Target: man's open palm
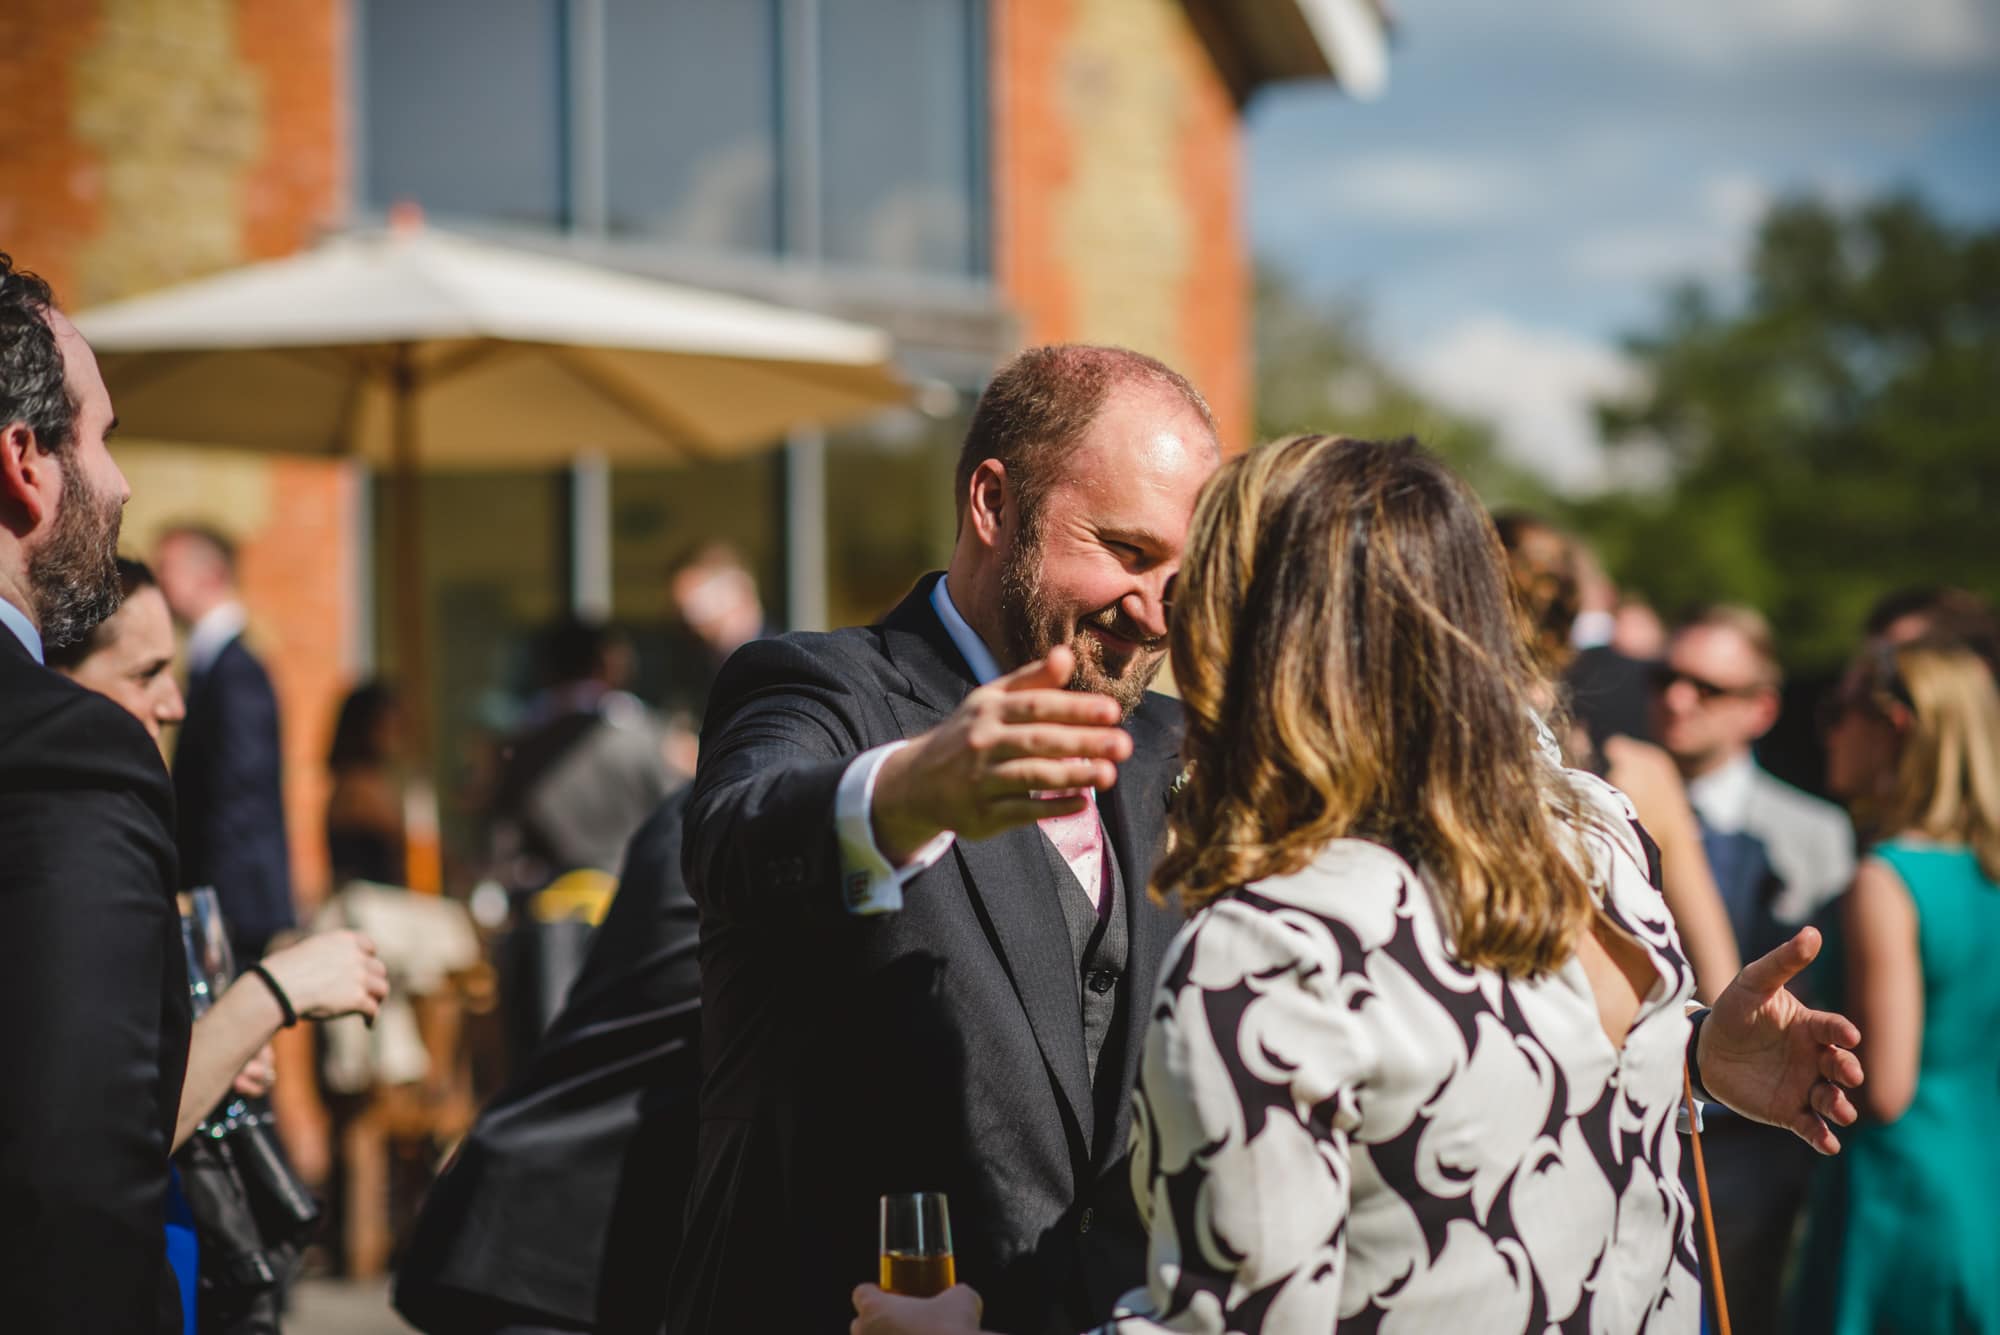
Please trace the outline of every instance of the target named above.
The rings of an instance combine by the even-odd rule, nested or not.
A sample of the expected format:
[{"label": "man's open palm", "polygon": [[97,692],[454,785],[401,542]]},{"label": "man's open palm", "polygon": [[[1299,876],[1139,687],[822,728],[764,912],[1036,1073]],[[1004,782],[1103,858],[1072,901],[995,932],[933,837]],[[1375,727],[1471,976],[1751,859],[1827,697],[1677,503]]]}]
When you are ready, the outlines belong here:
[{"label": "man's open palm", "polygon": [[1711,1094],[1733,1110],[1756,1121],[1790,1129],[1822,1154],[1836,1154],[1840,1146],[1829,1125],[1850,1126],[1859,1115],[1847,1093],[1861,1084],[1863,1069],[1852,1049],[1861,1041],[1858,1029],[1842,1015],[1807,1008],[1785,985],[1820,953],[1820,932],[1808,926],[1781,946],[1746,966],[1717,999],[1701,1033],[1697,1060],[1702,1082]]}]

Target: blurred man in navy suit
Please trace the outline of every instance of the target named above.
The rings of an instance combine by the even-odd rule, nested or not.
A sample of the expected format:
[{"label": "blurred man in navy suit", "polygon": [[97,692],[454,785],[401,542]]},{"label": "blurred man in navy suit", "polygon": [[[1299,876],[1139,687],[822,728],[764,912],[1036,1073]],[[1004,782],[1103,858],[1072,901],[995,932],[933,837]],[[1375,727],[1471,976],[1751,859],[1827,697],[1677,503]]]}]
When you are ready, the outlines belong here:
[{"label": "blurred man in navy suit", "polygon": [[[1854,870],[1853,831],[1842,809],[1781,782],[1758,764],[1751,748],[1777,721],[1782,675],[1771,629],[1761,614],[1745,606],[1715,605],[1694,612],[1679,623],[1655,672],[1654,717],[1656,739],[1673,757],[1687,783],[1707,855],[1744,959],[1753,959],[1784,941],[1846,889]],[[1785,1131],[1715,1110],[1708,1117],[1703,1141],[1733,1328],[1747,1331],[1778,1329],[1782,1280],[1816,1156]]]},{"label": "blurred man in navy suit", "polygon": [[172,529],[160,540],[155,564],[159,585],[176,620],[187,628],[188,710],[178,741],[173,764],[182,886],[213,886],[239,960],[259,959],[272,936],[295,925],[282,790],[282,758],[277,700],[268,672],[243,641],[247,617],[238,596],[234,545],[215,531],[191,526]]}]

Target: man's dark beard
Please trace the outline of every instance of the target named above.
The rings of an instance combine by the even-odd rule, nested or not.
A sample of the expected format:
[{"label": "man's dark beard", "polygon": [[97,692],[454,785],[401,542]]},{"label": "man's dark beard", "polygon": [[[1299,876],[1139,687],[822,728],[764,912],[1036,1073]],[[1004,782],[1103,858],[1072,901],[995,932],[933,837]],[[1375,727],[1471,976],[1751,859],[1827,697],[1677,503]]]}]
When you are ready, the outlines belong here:
[{"label": "man's dark beard", "polygon": [[48,648],[64,648],[78,643],[120,607],[123,595],[116,561],[123,506],[117,498],[94,492],[78,466],[67,469],[70,483],[56,516],[50,539],[31,559],[28,572],[29,588],[39,616],[41,637]]},{"label": "man's dark beard", "polygon": [[1095,625],[1111,634],[1152,648],[1146,635],[1128,622],[1115,605],[1082,617],[1073,631],[1050,607],[1040,580],[1040,551],[1034,526],[1026,526],[1007,558],[1001,574],[1001,618],[1010,665],[1017,666],[1042,658],[1058,643],[1067,643],[1075,654],[1077,666],[1067,688],[1103,694],[1117,702],[1127,719],[1137,708],[1164,663],[1164,655],[1141,650],[1115,665],[1106,662],[1102,642],[1083,628]]}]

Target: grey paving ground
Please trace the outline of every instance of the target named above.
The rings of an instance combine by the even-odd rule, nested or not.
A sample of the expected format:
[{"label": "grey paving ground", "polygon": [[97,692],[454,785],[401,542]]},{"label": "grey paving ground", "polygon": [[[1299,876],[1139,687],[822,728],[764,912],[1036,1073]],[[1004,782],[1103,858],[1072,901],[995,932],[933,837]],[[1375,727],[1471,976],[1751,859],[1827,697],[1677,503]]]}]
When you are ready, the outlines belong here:
[{"label": "grey paving ground", "polygon": [[318,1279],[304,1281],[295,1288],[293,1305],[284,1323],[285,1335],[410,1335],[413,1329],[398,1318],[389,1304],[390,1281],[385,1279],[366,1281]]}]

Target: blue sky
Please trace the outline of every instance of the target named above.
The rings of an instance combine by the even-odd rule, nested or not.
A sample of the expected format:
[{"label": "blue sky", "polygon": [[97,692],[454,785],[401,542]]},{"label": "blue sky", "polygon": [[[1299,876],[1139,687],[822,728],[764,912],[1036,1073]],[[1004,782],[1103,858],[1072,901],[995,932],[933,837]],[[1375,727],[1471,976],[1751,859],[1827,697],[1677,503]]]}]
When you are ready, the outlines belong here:
[{"label": "blue sky", "polygon": [[1616,338],[1648,320],[1666,283],[1682,275],[1731,284],[1755,221],[1773,196],[1802,189],[1855,199],[1892,185],[1913,185],[1954,220],[2000,220],[2000,0],[1400,0],[1389,88],[1369,104],[1314,85],[1266,91],[1250,109],[1250,224],[1257,251],[1318,291],[1360,296],[1391,358],[1439,398],[1497,421],[1510,449],[1565,485],[1588,488],[1606,480],[1584,408],[1590,396],[1630,382]]}]

